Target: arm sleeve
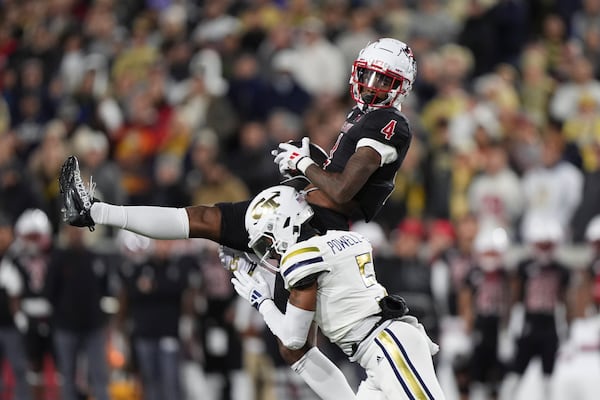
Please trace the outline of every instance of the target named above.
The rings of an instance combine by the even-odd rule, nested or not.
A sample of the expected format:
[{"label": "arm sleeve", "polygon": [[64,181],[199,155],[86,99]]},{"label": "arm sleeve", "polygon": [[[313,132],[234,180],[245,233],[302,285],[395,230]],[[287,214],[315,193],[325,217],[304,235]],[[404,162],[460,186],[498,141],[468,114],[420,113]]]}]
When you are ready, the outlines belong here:
[{"label": "arm sleeve", "polygon": [[149,237],[156,239],[185,239],[189,238],[189,222],[187,211],[183,208],[178,208],[147,206],[118,206],[96,201],[91,208],[91,216],[95,223],[103,225],[108,225],[127,230]]},{"label": "arm sleeve", "polygon": [[293,350],[299,349],[306,343],[307,337],[314,315],[314,311],[308,311],[297,307],[288,302],[285,314],[281,313],[277,308],[271,299],[266,299],[260,306],[259,311],[262,315],[267,325],[274,335],[280,339],[284,346]]},{"label": "arm sleeve", "polygon": [[290,367],[301,376],[311,389],[323,400],[353,399],[357,398],[341,370],[316,347],[313,347]]},{"label": "arm sleeve", "polygon": [[381,162],[380,166],[390,163],[394,162],[398,157],[398,153],[394,147],[369,138],[363,138],[358,141],[356,146],[357,150],[360,147],[371,147],[380,154],[381,158]]}]

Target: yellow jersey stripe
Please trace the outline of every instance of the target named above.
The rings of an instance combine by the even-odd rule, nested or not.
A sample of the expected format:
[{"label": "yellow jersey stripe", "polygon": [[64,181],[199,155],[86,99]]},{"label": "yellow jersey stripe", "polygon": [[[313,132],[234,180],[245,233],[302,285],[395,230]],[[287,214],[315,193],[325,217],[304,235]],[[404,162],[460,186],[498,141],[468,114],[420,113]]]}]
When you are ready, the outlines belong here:
[{"label": "yellow jersey stripe", "polygon": [[307,247],[298,249],[293,251],[285,256],[281,261],[280,265],[283,265],[290,258],[296,256],[300,254],[311,252],[320,252],[320,249],[317,247],[311,246],[313,247]]}]

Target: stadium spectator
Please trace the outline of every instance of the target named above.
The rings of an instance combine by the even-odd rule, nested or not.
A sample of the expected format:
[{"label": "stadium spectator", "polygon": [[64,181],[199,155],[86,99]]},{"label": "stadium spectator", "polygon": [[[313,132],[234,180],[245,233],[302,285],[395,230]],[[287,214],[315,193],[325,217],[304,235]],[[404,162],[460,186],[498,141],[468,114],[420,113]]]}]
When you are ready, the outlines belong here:
[{"label": "stadium spectator", "polygon": [[523,221],[539,216],[543,218],[556,219],[561,225],[566,240],[570,240],[572,228],[572,219],[581,202],[583,189],[583,173],[571,163],[563,159],[565,148],[564,136],[551,127],[547,127],[542,137],[542,150],[538,165],[527,171],[522,177],[521,183],[525,201],[525,206],[522,217]]},{"label": "stadium spectator", "polygon": [[473,178],[468,190],[469,202],[469,210],[477,216],[479,228],[488,226],[495,227],[502,227],[508,231],[509,235],[513,238],[513,229],[521,215],[523,211],[524,200],[521,194],[519,177],[508,165],[506,148],[500,142],[492,142],[483,152],[483,171]]},{"label": "stadium spectator", "polygon": [[582,56],[576,56],[570,62],[570,64],[568,80],[558,85],[550,98],[549,113],[552,118],[560,121],[564,121],[575,114],[578,106],[578,100],[585,94],[589,96],[595,100],[597,104],[600,103],[600,82],[594,78],[592,65],[589,60]]}]

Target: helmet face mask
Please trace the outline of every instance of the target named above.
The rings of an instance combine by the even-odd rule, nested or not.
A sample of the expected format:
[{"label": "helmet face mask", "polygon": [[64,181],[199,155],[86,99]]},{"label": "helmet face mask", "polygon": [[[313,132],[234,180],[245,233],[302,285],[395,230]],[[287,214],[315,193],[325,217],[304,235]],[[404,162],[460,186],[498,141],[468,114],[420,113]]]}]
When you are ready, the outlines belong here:
[{"label": "helmet face mask", "polygon": [[357,79],[355,83],[360,97],[357,101],[361,101],[365,106],[376,108],[386,107],[393,103],[399,95],[401,87],[405,81],[403,77],[398,77],[366,67],[357,66],[355,62],[357,73]]},{"label": "helmet face mask", "polygon": [[280,257],[293,245],[298,241],[302,225],[312,217],[313,211],[301,194],[291,187],[279,185],[264,190],[253,199],[246,212],[245,223],[249,239],[248,245],[261,260],[261,263],[270,268],[275,267],[266,260]]},{"label": "helmet face mask", "polygon": [[274,247],[275,241],[274,237],[267,233],[263,233],[263,234],[254,238],[249,242],[249,246],[259,258],[264,259],[271,258],[273,257],[272,253],[276,252]]},{"label": "helmet face mask", "polygon": [[353,65],[350,81],[352,97],[359,106],[368,110],[379,108],[394,107],[400,109],[401,103],[411,90],[416,74],[416,62],[410,48],[403,42],[389,38],[385,38],[369,44],[362,50]]}]

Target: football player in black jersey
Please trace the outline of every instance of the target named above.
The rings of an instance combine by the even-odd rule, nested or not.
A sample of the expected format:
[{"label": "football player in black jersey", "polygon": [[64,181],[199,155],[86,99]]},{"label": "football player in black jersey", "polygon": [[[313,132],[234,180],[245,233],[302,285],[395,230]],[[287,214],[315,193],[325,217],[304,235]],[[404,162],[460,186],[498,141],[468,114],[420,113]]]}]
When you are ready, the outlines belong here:
[{"label": "football player in black jersey", "polygon": [[567,323],[565,316],[560,310],[564,310],[567,305],[567,292],[569,285],[571,267],[562,263],[557,256],[556,251],[564,239],[564,229],[558,220],[544,215],[533,215],[523,221],[523,239],[530,249],[530,254],[520,261],[512,278],[511,287],[513,307],[511,318],[520,317],[520,322],[513,325],[521,328],[512,333],[517,337],[514,358],[506,378],[505,388],[508,398],[513,398],[519,387],[521,380],[531,360],[536,356],[541,359],[543,377],[541,390],[546,398],[550,393],[550,379],[553,373],[559,342],[559,333]]},{"label": "football player in black jersey", "polygon": [[[416,63],[411,49],[403,42],[390,38],[382,38],[363,47],[354,63],[350,79],[350,90],[356,105],[348,115],[336,143],[323,163],[316,159],[314,149],[306,137],[299,143],[281,143],[275,153],[275,162],[285,176],[297,175],[291,182],[305,182],[306,198],[316,212],[311,223],[319,232],[331,229],[348,229],[350,220],[357,218],[372,219],[382,207],[394,186],[394,177],[402,162],[410,145],[411,137],[408,121],[400,111],[402,102],[410,92],[416,75]],[[159,239],[203,238],[212,240],[230,248],[247,251],[248,236],[244,226],[244,216],[250,200],[237,203],[220,203],[213,206],[199,205],[182,208],[136,206],[116,206],[93,200],[90,191],[84,187],[75,157],[71,157],[65,163],[60,177],[64,203],[64,219],[71,225],[92,227],[96,224],[109,225]],[[305,352],[287,354],[283,357],[291,364]]]},{"label": "football player in black jersey", "polygon": [[466,275],[464,284],[459,293],[459,312],[465,322],[466,332],[470,335],[473,345],[468,362],[468,375],[470,389],[467,398],[482,398],[497,399],[500,385],[505,371],[505,358],[500,349],[500,333],[508,318],[508,307],[510,296],[509,275],[506,269],[506,262],[505,257],[510,245],[508,234],[502,227],[490,226],[479,229],[474,242],[474,265]]},{"label": "football player in black jersey", "polygon": [[6,252],[1,261],[0,285],[9,289],[14,300],[14,321],[17,328],[21,333],[28,364],[27,378],[30,386],[29,391],[31,396],[25,394],[23,398],[30,398],[40,400],[46,397],[48,389],[48,377],[44,372],[44,363],[47,358],[54,359],[52,307],[46,295],[47,277],[48,268],[52,263],[56,255],[53,244],[52,227],[46,213],[40,209],[27,209],[17,219],[14,227],[15,239]]}]

